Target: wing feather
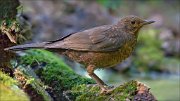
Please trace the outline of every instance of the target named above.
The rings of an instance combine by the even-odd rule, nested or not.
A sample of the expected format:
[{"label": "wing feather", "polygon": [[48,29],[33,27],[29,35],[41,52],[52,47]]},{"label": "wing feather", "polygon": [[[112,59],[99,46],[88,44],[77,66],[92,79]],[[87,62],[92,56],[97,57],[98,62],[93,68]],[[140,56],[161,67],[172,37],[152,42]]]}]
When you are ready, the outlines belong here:
[{"label": "wing feather", "polygon": [[[67,37],[62,40],[58,41],[49,44],[44,48],[57,48],[66,49],[82,51],[94,51],[99,52],[114,51],[118,50],[122,45],[124,41],[123,40],[123,36],[120,34],[122,33],[114,34],[114,30],[110,27],[113,27],[110,25],[106,25],[104,26],[96,27],[91,29],[80,32],[75,33]],[[122,39],[119,39],[120,38]]]}]

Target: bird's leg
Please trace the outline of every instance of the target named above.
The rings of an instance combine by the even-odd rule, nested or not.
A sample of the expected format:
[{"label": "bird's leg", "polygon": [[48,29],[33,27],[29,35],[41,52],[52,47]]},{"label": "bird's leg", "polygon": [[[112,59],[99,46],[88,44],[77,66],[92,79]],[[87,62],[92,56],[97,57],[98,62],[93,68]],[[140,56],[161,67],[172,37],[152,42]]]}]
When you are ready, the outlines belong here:
[{"label": "bird's leg", "polygon": [[88,71],[89,76],[95,80],[97,84],[102,85],[104,85],[102,86],[106,85],[94,72],[94,70],[95,66],[91,65],[90,64],[87,68],[87,73]]},{"label": "bird's leg", "polygon": [[111,92],[112,90],[113,89],[108,89],[106,84],[94,73],[95,67],[94,65],[90,65],[87,67],[87,71],[90,77],[95,80],[98,85],[99,85],[101,89],[101,93],[106,93],[106,94]]}]

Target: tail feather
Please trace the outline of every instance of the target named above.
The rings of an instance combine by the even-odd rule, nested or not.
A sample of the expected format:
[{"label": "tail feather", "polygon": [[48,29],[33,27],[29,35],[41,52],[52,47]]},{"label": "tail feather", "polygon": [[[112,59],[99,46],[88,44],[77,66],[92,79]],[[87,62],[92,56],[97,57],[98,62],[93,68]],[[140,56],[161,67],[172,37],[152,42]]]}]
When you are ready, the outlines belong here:
[{"label": "tail feather", "polygon": [[45,48],[43,47],[49,43],[50,42],[43,42],[41,43],[37,43],[27,44],[14,46],[3,49],[5,50],[9,50],[16,51],[21,50],[25,50],[33,48]]}]

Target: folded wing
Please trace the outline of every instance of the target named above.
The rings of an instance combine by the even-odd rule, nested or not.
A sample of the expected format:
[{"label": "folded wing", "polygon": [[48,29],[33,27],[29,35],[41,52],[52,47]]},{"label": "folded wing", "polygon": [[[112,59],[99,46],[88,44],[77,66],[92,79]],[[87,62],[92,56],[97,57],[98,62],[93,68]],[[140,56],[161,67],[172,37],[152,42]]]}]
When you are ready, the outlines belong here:
[{"label": "folded wing", "polygon": [[[75,33],[66,37],[61,40],[55,41],[46,45],[45,48],[56,48],[73,50],[84,51],[94,51],[98,52],[115,51],[117,50],[122,46],[123,42],[123,37],[121,35],[121,33],[115,33],[115,31],[110,25],[106,25],[104,26],[96,27],[91,29],[80,32]],[[121,38],[122,38],[122,39],[118,39]]]}]

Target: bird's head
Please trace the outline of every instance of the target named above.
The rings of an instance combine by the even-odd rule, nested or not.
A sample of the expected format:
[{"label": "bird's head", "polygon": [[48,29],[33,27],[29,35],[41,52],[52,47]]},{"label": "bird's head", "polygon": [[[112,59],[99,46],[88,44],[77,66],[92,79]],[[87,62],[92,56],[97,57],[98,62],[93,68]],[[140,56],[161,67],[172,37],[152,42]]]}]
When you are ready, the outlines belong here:
[{"label": "bird's head", "polygon": [[118,23],[119,27],[120,25],[122,29],[123,28],[125,31],[135,34],[139,31],[140,27],[141,28],[145,25],[150,24],[156,22],[154,21],[150,21],[144,20],[136,16],[129,16],[122,18]]}]

